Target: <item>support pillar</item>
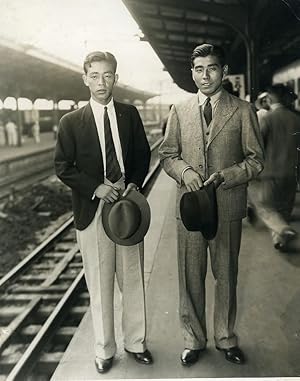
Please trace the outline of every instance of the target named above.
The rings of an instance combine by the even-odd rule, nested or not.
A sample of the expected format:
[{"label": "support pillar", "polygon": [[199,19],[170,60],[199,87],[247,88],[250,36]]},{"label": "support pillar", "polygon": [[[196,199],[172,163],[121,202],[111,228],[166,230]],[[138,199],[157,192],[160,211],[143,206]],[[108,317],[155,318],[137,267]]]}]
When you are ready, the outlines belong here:
[{"label": "support pillar", "polygon": [[258,72],[257,51],[257,45],[254,39],[248,37],[246,45],[247,57],[247,92],[250,96],[250,102],[254,102],[257,96],[258,92],[258,75],[257,70]]},{"label": "support pillar", "polygon": [[17,143],[18,147],[21,147],[22,145],[22,141],[23,125],[22,114],[19,108],[19,101],[18,103],[19,97],[19,91],[15,98],[16,100],[16,104],[17,122]]}]

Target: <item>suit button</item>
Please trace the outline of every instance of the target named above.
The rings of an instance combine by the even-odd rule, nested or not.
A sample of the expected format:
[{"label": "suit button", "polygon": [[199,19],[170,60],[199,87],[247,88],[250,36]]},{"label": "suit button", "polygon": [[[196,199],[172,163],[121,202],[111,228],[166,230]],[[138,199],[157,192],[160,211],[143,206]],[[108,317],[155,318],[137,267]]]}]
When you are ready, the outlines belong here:
[{"label": "suit button", "polygon": [[200,163],[199,167],[202,168],[203,167]]},{"label": "suit button", "polygon": [[208,130],[206,133],[207,137],[209,134]]}]

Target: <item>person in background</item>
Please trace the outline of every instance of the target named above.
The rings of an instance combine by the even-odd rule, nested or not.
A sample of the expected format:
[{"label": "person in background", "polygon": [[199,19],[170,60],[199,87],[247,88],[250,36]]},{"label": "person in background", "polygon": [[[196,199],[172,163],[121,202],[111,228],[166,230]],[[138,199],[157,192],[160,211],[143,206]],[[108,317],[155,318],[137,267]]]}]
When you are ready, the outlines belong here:
[{"label": "person in background", "polygon": [[286,93],[284,98],[283,103],[287,108],[294,112],[298,115],[300,115],[300,111],[296,109],[295,103],[298,99],[298,97],[295,93],[289,86],[285,85],[286,87]]},{"label": "person in background", "polygon": [[143,277],[143,242],[129,246],[118,245],[108,238],[104,230],[101,215],[103,203],[111,203],[119,199],[120,193],[125,197],[131,190],[139,190],[148,172],[150,159],[150,150],[141,119],[137,110],[134,106],[117,102],[113,98],[113,89],[118,80],[116,59],[111,53],[97,51],[87,55],[83,64],[84,71],[83,78],[85,85],[89,88],[91,96],[89,103],[84,107],[66,114],[60,119],[55,155],[55,165],[57,176],[72,189],[73,207],[77,241],[82,255],[87,284],[90,296],[95,342],[95,365],[99,373],[107,372],[111,368],[116,351],[116,345],[114,329],[114,280],[116,276],[122,294],[124,343],[125,349],[137,362],[147,365],[153,362],[152,355],[147,348],[146,329],[145,295]]},{"label": "person in background", "polygon": [[17,126],[14,121],[10,118],[8,118],[5,128],[6,128],[7,139],[9,147],[10,146],[17,146],[18,141],[17,130]]},{"label": "person in background", "polygon": [[32,128],[32,135],[35,143],[38,144],[40,143],[40,126],[38,121],[37,120],[33,123]]},{"label": "person in background", "polygon": [[57,139],[58,127],[55,123],[52,128],[53,134],[53,138],[55,142]]},{"label": "person in background", "polygon": [[6,146],[7,142],[6,141],[6,133],[4,124],[2,120],[0,118],[0,146]]},{"label": "person in background", "polygon": [[261,120],[266,114],[270,109],[270,102],[269,97],[267,92],[263,92],[259,94],[255,102],[255,106],[257,110],[257,115],[259,123],[261,122]]},{"label": "person in background", "polygon": [[248,189],[248,195],[250,204],[253,209],[251,212],[263,222],[270,230],[274,247],[279,250],[284,251],[288,249],[288,242],[296,237],[297,233],[289,224],[290,219],[295,200],[296,190],[296,179],[295,170],[297,163],[297,141],[296,136],[300,131],[300,117],[287,108],[285,104],[287,97],[287,88],[282,84],[277,84],[270,87],[268,90],[270,100],[271,108],[261,120],[260,126],[264,142],[265,152],[265,160],[264,169],[257,179],[250,182]]},{"label": "person in background", "polygon": [[[242,226],[242,218],[246,216],[246,191],[248,181],[257,176],[263,167],[263,154],[262,141],[254,108],[248,103],[228,93],[222,86],[222,81],[227,74],[228,69],[222,48],[208,44],[195,47],[191,57],[191,71],[192,77],[199,91],[184,102],[174,105],[170,112],[164,139],[159,150],[161,164],[168,175],[177,182],[177,199],[176,203],[179,280],[179,312],[185,348],[181,355],[181,363],[185,366],[192,365],[199,359],[200,353],[206,349],[207,339],[205,308],[205,284],[208,249],[210,253],[212,269],[215,280],[214,334],[215,347],[225,355],[225,359],[236,364],[245,363],[245,356],[238,344],[238,338],[234,331],[237,307],[236,293],[239,255]],[[212,183],[215,185],[218,209],[218,230],[215,238],[207,241],[201,233],[188,231],[181,220],[179,210],[179,201],[184,193],[196,191]]]}]

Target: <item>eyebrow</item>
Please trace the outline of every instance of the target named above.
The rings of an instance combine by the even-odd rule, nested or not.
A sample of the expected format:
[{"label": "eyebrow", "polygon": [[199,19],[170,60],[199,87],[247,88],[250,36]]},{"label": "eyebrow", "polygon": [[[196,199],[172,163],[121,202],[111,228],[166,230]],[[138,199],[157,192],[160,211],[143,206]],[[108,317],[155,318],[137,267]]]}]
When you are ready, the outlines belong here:
[{"label": "eyebrow", "polygon": [[[212,64],[207,65],[207,67],[213,67],[218,66],[216,67],[220,66],[216,63]],[[201,65],[195,65],[194,68],[202,68],[205,66]]]},{"label": "eyebrow", "polygon": [[[90,75],[97,74],[101,74],[97,71],[94,71],[89,73]],[[109,74],[107,73],[114,74],[114,72],[112,71],[107,71],[102,74]]]}]

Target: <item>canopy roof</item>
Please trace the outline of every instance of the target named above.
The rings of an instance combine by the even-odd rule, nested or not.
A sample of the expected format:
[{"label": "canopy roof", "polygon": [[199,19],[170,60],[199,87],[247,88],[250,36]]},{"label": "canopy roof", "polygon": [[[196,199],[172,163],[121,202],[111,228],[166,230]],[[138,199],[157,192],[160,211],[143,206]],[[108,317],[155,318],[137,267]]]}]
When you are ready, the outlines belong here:
[{"label": "canopy roof", "polygon": [[[42,98],[59,100],[66,99],[77,101],[86,100],[90,97],[87,87],[83,84],[82,77],[82,68],[78,66],[38,50],[31,46],[22,45],[11,41],[0,38],[0,98],[3,99],[9,96],[18,97],[27,97],[33,101],[37,98]],[[133,102],[137,100],[144,102],[157,94],[136,89],[132,87],[121,84],[117,84],[114,89],[115,100]]]},{"label": "canopy roof", "polygon": [[189,91],[194,91],[195,87],[190,74],[190,56],[194,47],[205,42],[214,44],[223,47],[228,54],[231,72],[236,73],[246,72],[247,62],[246,45],[251,50],[251,54],[257,59],[260,78],[263,82],[269,82],[273,71],[299,57],[300,47],[300,0],[122,0],[139,25],[143,33],[154,49],[176,83],[182,88]]}]

